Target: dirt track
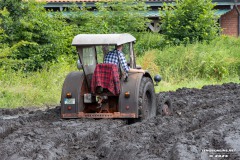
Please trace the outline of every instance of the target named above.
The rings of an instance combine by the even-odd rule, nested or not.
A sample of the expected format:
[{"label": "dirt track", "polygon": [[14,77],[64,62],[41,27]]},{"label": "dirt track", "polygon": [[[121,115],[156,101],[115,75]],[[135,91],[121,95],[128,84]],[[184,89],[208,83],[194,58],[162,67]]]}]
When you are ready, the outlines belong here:
[{"label": "dirt track", "polygon": [[240,85],[231,83],[220,86],[207,86],[200,90],[196,89],[182,89],[172,92],[161,93],[157,96],[170,96],[173,102],[174,111],[174,115],[166,117],[158,116],[148,120],[130,125],[120,120],[109,120],[105,119],[99,120],[88,119],[66,120],[59,119],[59,107],[43,110],[30,109],[0,110],[0,159],[6,160],[47,159],[58,159],[71,160],[69,159],[89,160],[105,159],[112,160],[144,160],[171,159],[175,160],[216,159],[240,159]]}]

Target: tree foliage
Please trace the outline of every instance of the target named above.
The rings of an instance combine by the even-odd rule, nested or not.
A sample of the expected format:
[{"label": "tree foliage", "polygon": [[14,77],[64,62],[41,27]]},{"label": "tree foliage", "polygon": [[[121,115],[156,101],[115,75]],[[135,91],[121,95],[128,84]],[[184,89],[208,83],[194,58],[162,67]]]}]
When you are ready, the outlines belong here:
[{"label": "tree foliage", "polygon": [[[87,8],[84,4],[80,9],[76,4],[72,6],[68,12],[49,12],[44,9],[44,4],[31,0],[27,1],[17,0],[2,0],[0,3],[0,67],[4,67],[9,66],[15,69],[23,68],[27,70],[36,70],[42,68],[46,63],[55,61],[62,55],[70,55],[76,51],[71,45],[72,38],[77,34],[86,33],[122,33],[127,32],[135,35],[139,35],[138,33],[144,33],[148,20],[145,15],[148,9],[143,0],[136,1],[132,0],[101,2],[96,3],[96,8],[93,12],[91,8]],[[166,13],[163,17],[162,30],[167,39],[176,43],[185,42],[185,43],[197,41],[209,40],[215,37],[218,30],[216,23],[214,14],[212,10],[213,6],[210,0],[178,0],[175,7],[164,6]],[[154,48],[161,47],[165,42],[165,37],[157,36],[156,40],[154,35],[149,34],[149,36],[141,37],[143,38],[136,47],[140,52],[147,50],[150,44]]]},{"label": "tree foliage", "polygon": [[142,31],[146,30],[146,23],[148,20],[144,15],[148,9],[146,5],[143,1],[126,0],[124,1],[110,1],[105,3],[101,2],[96,3],[96,10],[92,11],[88,11],[86,7],[79,9],[73,8],[74,14],[70,15],[70,19],[73,23],[78,25],[81,29],[82,32],[87,33],[121,33],[128,32],[133,33],[138,31]]},{"label": "tree foliage", "polygon": [[141,1],[135,2],[133,0],[129,0],[118,2],[96,3],[97,11],[91,12],[84,4],[81,9],[74,5],[67,14],[63,12],[49,12],[44,9],[44,4],[42,4],[33,0],[28,1],[16,0],[2,0],[0,3],[0,36],[1,34],[0,42],[1,46],[0,47],[1,54],[0,55],[0,66],[4,67],[9,66],[15,69],[23,68],[27,70],[36,70],[42,68],[44,64],[54,61],[61,55],[74,53],[75,49],[71,45],[71,40],[76,34],[85,33],[110,33],[131,32],[131,33],[145,30],[145,25],[148,20],[144,17],[144,13],[147,9],[146,5]]},{"label": "tree foliage", "polygon": [[[41,68],[45,63],[50,62],[57,59],[58,56],[62,54],[71,52],[71,39],[73,35],[72,27],[68,25],[64,19],[60,16],[56,15],[51,17],[48,12],[44,9],[43,4],[37,3],[33,1],[25,2],[10,0],[12,1],[4,1],[0,2],[0,34],[4,35],[0,38],[0,43],[5,44],[5,46],[0,48],[4,54],[0,55],[0,64],[3,66],[10,66],[16,69],[23,67],[27,70],[35,70]],[[18,8],[15,6],[20,6]]]},{"label": "tree foliage", "polygon": [[187,43],[191,43],[197,41],[208,41],[214,39],[217,35],[219,28],[217,24],[217,18],[214,14],[214,10],[213,9],[214,5],[211,0],[177,0],[175,6],[169,6],[165,4],[163,10],[164,14],[162,14],[162,23],[161,27],[163,35],[166,35],[167,39],[177,44],[182,43],[180,42]]}]

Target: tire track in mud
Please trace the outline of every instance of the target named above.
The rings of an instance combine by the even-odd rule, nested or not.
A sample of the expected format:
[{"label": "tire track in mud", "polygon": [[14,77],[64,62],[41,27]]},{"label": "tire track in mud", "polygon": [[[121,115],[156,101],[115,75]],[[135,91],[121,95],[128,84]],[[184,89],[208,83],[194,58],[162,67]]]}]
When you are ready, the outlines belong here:
[{"label": "tire track in mud", "polygon": [[167,96],[171,97],[175,113],[171,116],[157,116],[148,120],[130,125],[121,120],[103,119],[99,120],[89,119],[79,119],[63,120],[59,118],[60,111],[58,107],[45,110],[30,110],[26,109],[6,110],[0,110],[0,151],[1,159],[65,159],[96,160],[101,159],[116,160],[120,159],[143,160],[149,159],[153,160],[162,159],[204,159],[240,159],[240,84],[227,83],[229,84],[214,86],[206,86],[201,89],[180,89],[175,92],[164,92],[157,95],[157,99],[163,96]]}]

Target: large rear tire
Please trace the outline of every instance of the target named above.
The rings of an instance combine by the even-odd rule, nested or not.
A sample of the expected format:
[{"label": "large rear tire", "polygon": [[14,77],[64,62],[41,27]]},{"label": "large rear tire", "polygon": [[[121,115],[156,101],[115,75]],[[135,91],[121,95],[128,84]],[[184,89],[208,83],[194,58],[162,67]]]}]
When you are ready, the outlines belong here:
[{"label": "large rear tire", "polygon": [[156,116],[156,110],[157,112],[156,103],[156,96],[154,90],[154,85],[152,80],[148,77],[142,77],[142,78],[139,90],[138,107],[139,120],[141,121],[147,119],[151,118],[155,116]]}]

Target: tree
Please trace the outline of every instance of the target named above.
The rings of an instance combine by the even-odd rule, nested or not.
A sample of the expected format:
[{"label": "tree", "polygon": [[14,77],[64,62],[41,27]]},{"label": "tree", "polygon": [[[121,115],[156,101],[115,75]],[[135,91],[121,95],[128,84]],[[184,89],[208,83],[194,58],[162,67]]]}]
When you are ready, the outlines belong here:
[{"label": "tree", "polygon": [[175,44],[184,43],[192,43],[196,41],[208,41],[213,39],[216,37],[219,30],[219,27],[216,20],[218,18],[214,15],[214,11],[213,9],[214,5],[211,0],[176,0],[176,6],[167,6],[165,3],[163,11],[166,12],[161,16],[162,20],[162,26],[161,24],[162,33],[167,36],[165,37],[169,40]]},{"label": "tree", "polygon": [[118,33],[129,32],[131,33],[146,30],[146,24],[148,21],[144,14],[145,14],[147,10],[147,5],[142,1],[126,0],[124,1],[110,1],[106,3],[102,2],[95,3],[97,8],[94,12],[88,10],[87,8],[83,6],[82,9],[76,10],[76,7],[73,9],[75,13],[72,12],[72,14],[69,18],[71,22],[79,25],[81,31],[85,33]]},{"label": "tree", "polygon": [[[4,34],[4,37],[2,37],[0,43],[7,44],[7,51],[5,55],[7,57],[7,62],[4,58],[4,63],[0,63],[3,65],[11,65],[15,64],[15,68],[19,68],[23,67],[27,70],[35,70],[43,67],[44,63],[50,62],[56,60],[59,55],[64,54],[71,53],[72,49],[70,45],[71,44],[71,40],[74,35],[73,31],[73,27],[68,25],[68,24],[62,16],[57,15],[51,15],[44,9],[44,5],[40,3],[33,1],[27,1],[23,2],[19,0],[11,0],[9,1],[5,0],[0,2],[0,30],[0,34]],[[5,64],[8,62],[9,60],[9,64]],[[14,63],[11,62],[14,60]],[[6,52],[6,46],[5,49]]]},{"label": "tree", "polygon": [[112,33],[129,32],[131,33],[145,30],[147,20],[144,14],[147,9],[147,7],[144,2],[140,1],[134,2],[133,0],[129,0],[118,2],[96,3],[97,10],[93,12],[84,6],[80,9],[76,5],[72,7],[70,16],[66,16],[59,12],[49,12],[44,9],[44,4],[42,4],[33,0],[24,1],[20,0],[2,0],[0,3],[0,35],[2,36],[0,39],[0,44],[5,44],[0,46],[0,66],[10,66],[15,69],[22,68],[28,70],[36,70],[41,68],[48,62],[56,61],[59,55],[68,54],[75,52],[75,49],[71,45],[71,40],[76,34],[85,33]]}]

